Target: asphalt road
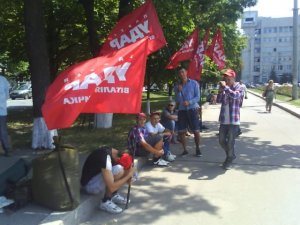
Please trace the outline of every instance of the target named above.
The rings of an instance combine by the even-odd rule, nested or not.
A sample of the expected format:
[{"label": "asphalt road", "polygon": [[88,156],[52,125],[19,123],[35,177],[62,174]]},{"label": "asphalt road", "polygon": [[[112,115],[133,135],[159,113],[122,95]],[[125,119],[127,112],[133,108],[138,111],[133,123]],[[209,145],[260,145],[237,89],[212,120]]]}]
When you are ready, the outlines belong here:
[{"label": "asphalt road", "polygon": [[[273,107],[272,113],[265,113],[265,102],[249,93],[249,99],[244,101],[244,105],[241,112],[242,122],[241,126],[243,133],[236,141],[236,149],[237,157],[233,169],[225,172],[220,166],[226,155],[219,146],[217,137],[219,105],[211,105],[204,109],[203,121],[210,129],[202,133],[201,148],[203,152],[203,157],[199,159],[191,155],[184,158],[177,157],[176,161],[168,168],[161,168],[146,166],[140,174],[140,178],[132,188],[131,195],[131,202],[129,209],[118,215],[111,215],[96,209],[90,219],[80,225],[123,224],[140,224],[175,225],[179,224],[200,225],[300,225],[300,136],[299,132],[300,120],[277,107]],[[172,152],[179,155],[182,150],[180,145],[172,145]],[[193,139],[189,138],[189,149],[192,154],[194,150]],[[126,195],[126,187],[120,192]]]}]

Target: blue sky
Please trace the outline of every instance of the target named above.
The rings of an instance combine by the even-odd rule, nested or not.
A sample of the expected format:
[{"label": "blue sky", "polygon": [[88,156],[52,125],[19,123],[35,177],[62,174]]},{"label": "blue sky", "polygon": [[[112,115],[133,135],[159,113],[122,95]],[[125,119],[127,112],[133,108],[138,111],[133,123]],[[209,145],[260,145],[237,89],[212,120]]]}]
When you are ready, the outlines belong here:
[{"label": "blue sky", "polygon": [[[246,8],[245,11],[251,10],[251,11],[255,10],[258,11],[258,16],[261,17],[292,17],[293,15],[294,0],[258,0],[258,2],[256,6],[254,7]],[[298,9],[299,7],[299,0],[298,1]]]}]

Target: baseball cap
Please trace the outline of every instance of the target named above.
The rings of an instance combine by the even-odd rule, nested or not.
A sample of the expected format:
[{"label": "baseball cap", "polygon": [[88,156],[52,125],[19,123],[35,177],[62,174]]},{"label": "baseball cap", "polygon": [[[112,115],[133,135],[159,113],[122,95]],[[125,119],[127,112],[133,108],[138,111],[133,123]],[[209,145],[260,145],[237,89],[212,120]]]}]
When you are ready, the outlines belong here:
[{"label": "baseball cap", "polygon": [[231,69],[228,69],[224,71],[223,74],[230,77],[236,77],[236,75],[235,71]]},{"label": "baseball cap", "polygon": [[151,112],[150,116],[152,117],[152,116],[156,115],[160,116],[160,112],[154,111],[156,112]]},{"label": "baseball cap", "polygon": [[141,117],[146,118],[147,118],[146,114],[142,112],[141,112],[137,114],[136,113],[136,117],[137,119]]},{"label": "baseball cap", "polygon": [[133,160],[132,156],[127,153],[123,153],[122,155],[117,162],[119,164],[123,166],[125,170],[131,169],[129,168],[132,166]]}]

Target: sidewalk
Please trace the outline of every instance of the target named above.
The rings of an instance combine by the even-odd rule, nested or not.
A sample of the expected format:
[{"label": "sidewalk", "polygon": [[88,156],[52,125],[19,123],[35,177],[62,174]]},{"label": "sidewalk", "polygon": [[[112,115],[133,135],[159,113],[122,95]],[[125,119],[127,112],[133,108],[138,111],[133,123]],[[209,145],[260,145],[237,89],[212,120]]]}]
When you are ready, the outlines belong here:
[{"label": "sidewalk", "polygon": [[[96,208],[100,201],[100,197],[91,196],[82,194],[81,199],[81,204],[75,210],[68,212],[52,212],[52,211],[34,204],[30,204],[26,207],[12,214],[0,214],[1,225],[70,225],[81,224],[89,219],[97,210]],[[190,161],[190,164],[195,166],[194,171],[191,175],[191,179],[206,179],[211,180],[220,175],[223,170],[217,170],[209,166],[215,164],[215,161],[222,162],[223,156],[215,153],[219,147],[217,143],[215,143],[215,136],[217,126],[217,122],[215,117],[216,111],[219,111],[218,106],[212,106],[208,105],[203,107],[204,113],[206,115],[214,114],[214,118],[211,119],[212,122],[207,126],[211,129],[202,133],[202,138],[209,140],[204,148],[209,149],[209,153],[204,153],[205,157],[201,161],[207,163],[207,168],[202,168],[202,172],[198,172],[196,164],[200,161],[195,157],[189,156],[186,158],[180,158],[177,163],[173,164],[179,169],[183,165],[183,169],[187,167],[186,163]],[[33,151],[29,149],[25,150],[16,150],[13,157],[8,158],[0,157],[0,173],[11,165],[21,157],[31,160],[37,156]],[[300,109],[296,107],[286,105],[286,103],[276,102],[275,105],[300,118]],[[174,153],[179,154],[182,150],[180,145],[173,145]],[[194,152],[193,141],[189,141],[188,149],[192,155]],[[145,165],[146,161],[136,161],[139,168]],[[82,165],[86,156],[82,155],[80,157]],[[144,170],[148,171],[150,166],[146,166]],[[136,185],[135,189],[144,188]],[[260,96],[251,92],[250,93],[261,98]],[[204,124],[207,125],[207,124],[204,118]],[[122,191],[126,194],[126,189]],[[110,215],[104,215],[108,217]]]}]

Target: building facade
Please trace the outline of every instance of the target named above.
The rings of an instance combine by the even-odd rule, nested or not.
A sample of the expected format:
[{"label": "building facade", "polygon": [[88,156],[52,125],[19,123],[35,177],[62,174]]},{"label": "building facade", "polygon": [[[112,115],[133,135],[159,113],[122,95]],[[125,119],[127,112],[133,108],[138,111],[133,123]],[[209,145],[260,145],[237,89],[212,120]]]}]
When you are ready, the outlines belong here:
[{"label": "building facade", "polygon": [[[271,74],[275,75],[278,82],[291,78],[292,74],[293,54],[293,17],[276,18],[266,17],[258,17],[258,11],[248,11],[243,14],[241,27],[246,35],[248,42],[247,47],[243,50],[242,55],[243,66],[242,69],[242,79],[247,83],[266,83],[270,78]],[[299,71],[298,73],[298,81],[299,79]]]}]

